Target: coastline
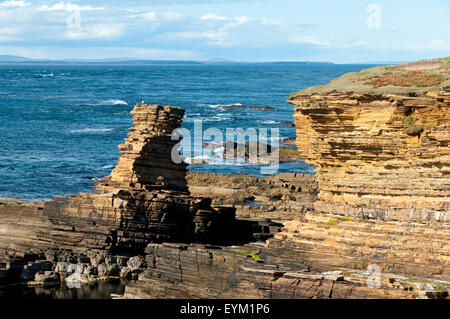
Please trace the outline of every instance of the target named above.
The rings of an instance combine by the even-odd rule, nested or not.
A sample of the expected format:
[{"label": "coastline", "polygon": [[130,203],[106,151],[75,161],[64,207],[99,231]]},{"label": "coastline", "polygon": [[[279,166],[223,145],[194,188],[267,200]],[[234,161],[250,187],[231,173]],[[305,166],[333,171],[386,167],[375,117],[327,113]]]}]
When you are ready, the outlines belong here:
[{"label": "coastline", "polygon": [[[450,289],[449,246],[450,239],[447,179],[449,128],[450,87],[446,84],[450,75],[448,65],[425,62],[394,67],[407,72],[426,72],[427,68],[444,75],[436,85],[389,92],[368,92],[366,86],[377,86],[380,80],[379,68],[372,74],[362,70],[364,91],[335,90],[346,75],[330,84],[292,95],[288,102],[294,105],[298,148],[304,158],[316,168],[316,175],[284,174],[266,177],[187,172],[185,163],[176,165],[170,161],[170,131],[180,125],[185,110],[167,106],[139,104],[132,110],[134,126],[124,144],[119,145],[122,155],[110,175],[98,181],[91,193],[82,193],[36,204],[5,200],[0,206],[0,245],[1,259],[0,279],[5,284],[19,280],[43,284],[47,282],[60,284],[69,277],[86,282],[100,278],[120,277],[129,279],[123,298],[448,298]],[[76,265],[76,271],[67,276],[67,267]],[[399,80],[383,73],[390,81]],[[422,73],[413,73],[421,79]]]}]

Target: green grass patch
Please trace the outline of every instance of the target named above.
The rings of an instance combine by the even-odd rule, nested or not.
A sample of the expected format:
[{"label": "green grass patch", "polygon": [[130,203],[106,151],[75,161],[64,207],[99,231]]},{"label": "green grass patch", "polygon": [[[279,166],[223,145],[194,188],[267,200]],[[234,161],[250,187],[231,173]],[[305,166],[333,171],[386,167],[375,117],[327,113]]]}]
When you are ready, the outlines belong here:
[{"label": "green grass patch", "polygon": [[417,119],[411,116],[407,117],[403,122],[403,124],[410,126],[416,121],[417,121]]},{"label": "green grass patch", "polygon": [[237,251],[223,250],[223,252],[232,254],[246,256],[253,259],[253,260],[258,261],[260,259],[258,254],[254,254],[243,252]]}]

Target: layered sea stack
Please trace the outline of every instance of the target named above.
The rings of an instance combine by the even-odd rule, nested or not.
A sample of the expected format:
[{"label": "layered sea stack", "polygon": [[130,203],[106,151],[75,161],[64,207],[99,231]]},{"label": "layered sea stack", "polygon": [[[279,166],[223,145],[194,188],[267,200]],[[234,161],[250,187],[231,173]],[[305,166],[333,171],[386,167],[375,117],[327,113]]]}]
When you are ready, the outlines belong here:
[{"label": "layered sea stack", "polygon": [[361,269],[371,264],[377,264],[381,272],[400,273],[407,276],[421,276],[450,280],[450,267],[448,262],[450,257],[450,147],[450,58],[423,61],[397,66],[382,66],[345,75],[327,85],[307,89],[292,95],[288,102],[294,105],[298,148],[309,164],[315,165],[319,187],[319,199],[315,204],[315,211],[306,214],[303,219],[285,224],[285,234],[277,236],[281,242],[291,241],[303,258],[316,261],[321,268],[334,267]]},{"label": "layered sea stack", "polygon": [[227,208],[211,208],[211,199],[190,196],[186,184],[186,163],[176,164],[171,160],[171,153],[177,141],[171,139],[172,132],[181,126],[181,122],[184,115],[184,109],[166,106],[138,104],[132,111],[134,124],[124,144],[119,145],[122,155],[111,174],[97,182],[91,194],[80,194],[69,197],[57,197],[52,201],[46,203],[44,207],[44,216],[48,217],[54,227],[48,239],[60,248],[65,245],[117,251],[136,252],[143,252],[146,245],[150,242],[169,242],[173,241],[192,242],[213,242],[222,235],[218,226],[222,229],[234,221],[234,210]]},{"label": "layered sea stack", "polygon": [[180,241],[188,243],[193,242],[214,242],[225,238],[223,231],[234,222],[235,210],[231,208],[213,207],[209,198],[191,196],[186,185],[186,163],[176,164],[171,160],[171,152],[177,142],[171,139],[171,132],[180,126],[185,111],[181,108],[165,106],[138,104],[132,112],[134,125],[124,144],[119,146],[122,155],[111,175],[100,180],[95,185],[92,193],[83,193],[67,197],[59,196],[42,204],[37,204],[9,201],[1,205],[2,213],[1,217],[0,248],[3,257],[8,256],[13,259],[40,254],[58,254],[63,251],[86,254],[87,250],[105,251],[107,253],[143,254],[146,245],[151,242],[163,242]]}]

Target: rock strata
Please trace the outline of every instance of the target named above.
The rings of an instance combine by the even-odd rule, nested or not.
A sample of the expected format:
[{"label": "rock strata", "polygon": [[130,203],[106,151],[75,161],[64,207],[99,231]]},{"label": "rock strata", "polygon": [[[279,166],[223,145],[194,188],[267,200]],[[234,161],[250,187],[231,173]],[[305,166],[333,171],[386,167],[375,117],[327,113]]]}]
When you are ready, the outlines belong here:
[{"label": "rock strata", "polygon": [[295,105],[295,116],[297,131],[297,146],[307,162],[315,167],[319,182],[319,199],[315,207],[319,212],[334,212],[348,216],[372,216],[388,220],[429,221],[434,220],[448,223],[450,216],[450,188],[448,175],[450,167],[450,85],[423,96],[413,96],[394,94],[363,94],[347,92],[314,93],[310,95],[299,95],[288,101]]},{"label": "rock strata", "polygon": [[[345,86],[338,80],[329,85],[294,94],[289,102],[295,105],[298,149],[316,169],[316,175],[286,174],[263,178],[241,175],[229,176],[191,172],[186,179],[186,165],[171,163],[170,155],[174,142],[170,138],[171,131],[181,125],[182,109],[163,106],[138,104],[133,111],[134,127],[121,147],[122,155],[111,175],[99,181],[91,194],[79,194],[42,203],[27,203],[17,200],[0,200],[0,286],[21,281],[41,287],[65,282],[68,286],[115,277],[129,280],[123,298],[447,298],[450,290],[450,239],[448,215],[449,183],[449,96],[447,59],[392,67],[383,67],[344,77]],[[346,86],[352,80],[352,92],[339,89]],[[409,89],[405,85],[426,85]]]},{"label": "rock strata", "polygon": [[345,277],[339,272],[325,273],[309,270],[299,263],[292,268],[288,268],[283,264],[272,263],[266,250],[260,246],[252,245],[237,247],[208,247],[196,245],[174,244],[150,244],[146,249],[146,261],[149,266],[143,273],[139,275],[139,279],[126,287],[125,298],[242,298],[246,299],[305,298],[337,299],[348,298],[414,298],[415,294],[401,289],[397,289],[387,283],[383,283],[377,290],[366,286],[367,275],[349,275]]},{"label": "rock strata", "polygon": [[142,251],[149,242],[175,241],[192,242],[198,241],[202,242],[218,240],[222,235],[222,230],[234,222],[234,212],[232,208],[211,207],[211,199],[192,196],[188,192],[186,178],[186,163],[176,164],[171,160],[172,149],[177,142],[171,139],[172,132],[181,126],[184,110],[180,108],[156,105],[137,104],[132,112],[134,125],[124,144],[118,146],[122,153],[116,166],[109,176],[97,181],[92,194],[80,194],[68,197],[57,197],[52,201],[45,203],[44,214],[52,222],[52,230],[42,236],[59,248],[66,247],[81,247],[93,249],[104,249],[114,251]]},{"label": "rock strata", "polygon": [[[268,242],[269,247],[288,248],[289,256],[308,261],[311,267],[323,270],[350,269],[362,271],[375,264],[381,273],[395,273],[413,281],[427,281],[432,279],[444,284],[443,290],[447,293],[450,277],[448,261],[450,257],[450,186],[449,182],[450,160],[450,87],[448,82],[450,78],[449,58],[432,61],[423,61],[400,66],[380,67],[346,75],[323,86],[307,89],[293,95],[288,102],[295,105],[295,119],[297,131],[297,146],[307,162],[315,167],[319,193],[314,210],[295,220],[285,223],[284,230]],[[277,258],[284,259],[284,254],[281,249]]]}]

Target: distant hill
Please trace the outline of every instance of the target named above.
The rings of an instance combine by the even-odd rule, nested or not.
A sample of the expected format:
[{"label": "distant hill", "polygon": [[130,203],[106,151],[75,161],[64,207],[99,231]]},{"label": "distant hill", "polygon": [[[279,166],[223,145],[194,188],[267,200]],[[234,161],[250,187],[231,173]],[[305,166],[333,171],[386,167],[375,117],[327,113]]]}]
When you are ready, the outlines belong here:
[{"label": "distant hill", "polygon": [[27,62],[32,61],[31,59],[19,56],[9,55],[0,55],[0,62]]},{"label": "distant hill", "polygon": [[55,60],[33,59],[19,56],[9,55],[0,55],[0,63],[67,63],[89,63],[112,64],[139,64],[162,65],[219,65],[217,64],[226,65],[299,65],[330,65],[335,64],[330,62],[311,62],[307,61],[299,62],[295,61],[281,62],[239,62],[226,59],[213,59],[205,61],[179,60],[152,60],[129,58],[92,59],[67,59]]}]

